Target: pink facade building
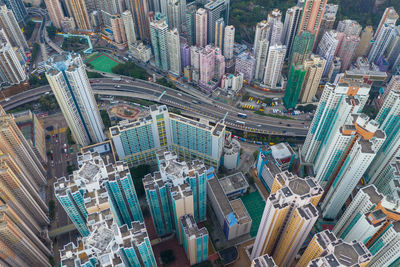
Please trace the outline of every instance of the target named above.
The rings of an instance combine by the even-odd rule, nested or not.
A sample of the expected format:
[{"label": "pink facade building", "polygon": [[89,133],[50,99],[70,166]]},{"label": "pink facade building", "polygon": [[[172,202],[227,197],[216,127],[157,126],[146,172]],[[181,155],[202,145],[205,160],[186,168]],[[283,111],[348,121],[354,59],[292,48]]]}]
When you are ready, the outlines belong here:
[{"label": "pink facade building", "polygon": [[127,41],[125,30],[124,26],[123,21],[120,15],[113,15],[110,20],[114,38],[114,41],[117,45],[117,47],[122,48],[118,46],[120,44],[125,44]]},{"label": "pink facade building", "polygon": [[207,45],[207,12],[205,9],[201,8],[199,8],[196,12],[195,18],[196,32],[196,45],[199,46],[203,47]]},{"label": "pink facade building", "polygon": [[200,56],[200,81],[204,84],[206,84],[213,79],[215,70],[215,63],[216,53],[215,48],[209,45],[208,45],[201,51]]},{"label": "pink facade building", "polygon": [[352,62],[355,55],[355,52],[359,44],[360,40],[361,39],[357,36],[353,35],[350,35],[343,38],[338,54],[338,58],[339,56],[341,60],[341,67],[340,71],[343,72],[347,70]]}]

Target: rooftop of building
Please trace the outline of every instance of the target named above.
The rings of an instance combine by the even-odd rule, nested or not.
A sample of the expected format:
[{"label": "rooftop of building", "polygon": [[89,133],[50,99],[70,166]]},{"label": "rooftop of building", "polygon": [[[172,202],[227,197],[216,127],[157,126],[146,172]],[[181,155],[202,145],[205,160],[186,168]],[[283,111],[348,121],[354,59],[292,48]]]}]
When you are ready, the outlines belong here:
[{"label": "rooftop of building", "polygon": [[109,128],[110,134],[111,132],[111,137],[117,136],[118,135],[123,131],[140,126],[150,124],[152,123],[152,117],[150,116],[145,116],[147,117],[142,117],[137,119],[137,120],[131,122],[128,120],[126,120],[120,121],[118,125],[114,126]]},{"label": "rooftop of building", "polygon": [[334,245],[334,249],[333,253],[335,257],[338,261],[341,264],[345,266],[352,266],[356,265],[360,263],[360,259],[359,258],[364,255],[369,253],[368,249],[361,243],[359,242],[353,241],[353,243],[347,243],[340,240],[341,241],[337,241],[336,245]]},{"label": "rooftop of building", "polygon": [[294,152],[290,145],[286,142],[282,143],[279,143],[270,147],[272,152],[273,157],[277,160],[278,159],[284,159],[290,157],[294,154]]},{"label": "rooftop of building", "polygon": [[199,229],[197,225],[193,216],[194,215],[189,214],[185,214],[180,219],[184,229],[185,234],[186,234],[191,238],[193,237],[198,238],[209,234],[206,228],[204,227]]},{"label": "rooftop of building", "polygon": [[209,185],[221,209],[224,216],[226,216],[234,211],[233,210],[233,209],[223,189],[216,176],[212,178],[207,180],[207,182]]},{"label": "rooftop of building", "polygon": [[241,198],[230,201],[230,204],[234,211],[234,215],[236,220],[239,224],[245,224],[251,221],[253,221],[248,213],[246,208],[243,203],[241,199],[239,199]]},{"label": "rooftop of building", "polygon": [[323,190],[321,186],[316,182],[314,178],[308,176],[304,178],[299,177],[288,171],[283,172],[279,173],[274,178],[279,182],[282,187],[281,189],[285,196],[288,197],[294,194],[299,196],[303,198],[312,196],[322,194]]},{"label": "rooftop of building", "polygon": [[277,266],[274,261],[272,257],[267,254],[260,256],[254,259],[253,261],[254,265],[252,266],[257,267],[277,267]]},{"label": "rooftop of building", "polygon": [[96,152],[100,155],[106,165],[115,163],[115,154],[114,156],[112,145],[110,140],[108,140],[103,142],[88,146],[81,148],[81,153],[84,154],[89,152],[92,153]]},{"label": "rooftop of building", "polygon": [[337,240],[336,236],[329,230],[325,230],[321,232],[319,232],[315,234],[316,240],[321,247],[322,249],[326,249],[328,245]]},{"label": "rooftop of building", "polygon": [[369,196],[371,202],[377,204],[382,201],[381,200],[385,197],[383,195],[379,193],[374,185],[370,185],[366,186],[361,189],[363,192]]},{"label": "rooftop of building", "polygon": [[218,180],[226,195],[227,194],[228,194],[242,188],[248,188],[248,183],[242,172],[237,172],[237,173],[227,176],[224,177]]}]

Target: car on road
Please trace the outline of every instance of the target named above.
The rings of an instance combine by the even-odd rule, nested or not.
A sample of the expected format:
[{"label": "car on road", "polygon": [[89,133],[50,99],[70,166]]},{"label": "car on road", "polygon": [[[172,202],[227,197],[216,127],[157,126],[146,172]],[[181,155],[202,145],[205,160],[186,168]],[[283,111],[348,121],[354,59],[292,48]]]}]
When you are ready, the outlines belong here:
[{"label": "car on road", "polygon": [[64,143],[63,148],[66,149],[67,148],[67,144],[65,143]]},{"label": "car on road", "polygon": [[258,123],[257,127],[261,127],[260,123],[259,125]]}]

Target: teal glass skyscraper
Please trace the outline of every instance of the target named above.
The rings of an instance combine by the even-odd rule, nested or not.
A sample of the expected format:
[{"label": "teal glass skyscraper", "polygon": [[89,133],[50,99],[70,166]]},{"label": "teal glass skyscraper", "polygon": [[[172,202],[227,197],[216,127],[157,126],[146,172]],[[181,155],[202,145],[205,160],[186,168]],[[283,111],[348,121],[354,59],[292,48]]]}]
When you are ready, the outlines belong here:
[{"label": "teal glass skyscraper", "polygon": [[75,187],[64,187],[72,182],[68,178],[62,177],[54,184],[55,188],[55,193],[58,200],[71,220],[74,224],[77,229],[82,236],[89,236],[90,232],[86,224],[88,215],[84,202],[84,192]]},{"label": "teal glass skyscraper", "polygon": [[155,172],[154,175],[148,174],[144,177],[143,182],[145,190],[146,196],[147,201],[149,206],[153,221],[156,231],[159,236],[163,236],[172,233],[173,229],[173,223],[171,213],[171,209],[169,199],[170,196],[168,186],[161,178],[160,172]]},{"label": "teal glass skyscraper", "polygon": [[140,206],[127,164],[123,162],[111,163],[106,165],[100,155],[96,152],[88,152],[78,157],[78,164],[80,167],[69,179],[64,177],[60,178],[54,185],[55,189],[55,194],[68,215],[79,231],[84,236],[88,236],[90,232],[87,226],[90,213],[110,207],[118,226],[126,224],[130,227],[133,221],[138,221],[143,222],[143,217],[141,211]]},{"label": "teal glass skyscraper", "polygon": [[131,227],[131,221],[138,221],[143,222],[143,218],[136,192],[127,163],[117,162],[114,167],[114,171],[108,174],[108,178],[105,182],[109,197],[111,206],[113,213],[117,215],[116,218],[118,225],[126,224]]},{"label": "teal glass skyscraper", "polygon": [[385,99],[381,108],[375,120],[381,125],[380,127],[385,133],[387,137],[379,152],[377,154],[366,173],[365,178],[369,184],[375,184],[381,176],[383,176],[385,168],[393,161],[398,154],[400,147],[400,76],[393,76],[387,87],[384,95]]},{"label": "teal glass skyscraper", "polygon": [[199,263],[208,259],[208,241],[209,237],[207,229],[204,227],[199,229],[192,215],[188,214],[181,217],[180,224],[181,230],[183,234],[183,246],[191,265]]}]

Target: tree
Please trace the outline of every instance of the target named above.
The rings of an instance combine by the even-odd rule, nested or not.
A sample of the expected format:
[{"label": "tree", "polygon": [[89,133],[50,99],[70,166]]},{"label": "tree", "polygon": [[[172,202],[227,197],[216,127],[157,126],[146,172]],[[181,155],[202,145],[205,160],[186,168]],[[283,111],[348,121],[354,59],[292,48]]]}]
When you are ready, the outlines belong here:
[{"label": "tree", "polygon": [[54,96],[48,95],[44,95],[46,96],[42,96],[39,100],[40,108],[42,111],[50,111],[58,109],[58,105],[56,100]]},{"label": "tree", "polygon": [[[103,78],[105,77],[101,74],[97,72],[86,71],[87,75],[89,79],[98,78]],[[89,67],[93,67],[89,64],[91,63],[87,63],[85,64]]]},{"label": "tree", "polygon": [[27,23],[26,21],[25,27],[23,29],[23,33],[24,33],[27,40],[29,40],[31,37],[33,32],[36,25],[36,23],[30,19]]},{"label": "tree", "polygon": [[30,58],[31,62],[34,62],[36,59],[39,52],[40,47],[38,43],[34,43],[32,48],[31,59]]},{"label": "tree", "polygon": [[144,80],[148,78],[149,77],[146,71],[142,68],[136,65],[132,62],[127,62],[125,63],[119,64],[113,67],[112,70],[113,73],[121,75],[128,76],[139,79],[143,79]]},{"label": "tree", "polygon": [[164,77],[162,78],[157,80],[157,83],[164,86],[174,89],[176,89],[176,87],[172,82],[168,80]]},{"label": "tree", "polygon": [[164,264],[168,264],[174,262],[175,260],[174,251],[172,249],[168,249],[168,250],[161,251],[160,255],[161,259]]},{"label": "tree", "polygon": [[131,168],[130,171],[131,175],[138,197],[144,196],[145,193],[142,180],[145,175],[149,173],[150,173],[150,166],[145,164],[144,165],[140,165],[136,167]]},{"label": "tree", "polygon": [[105,128],[107,131],[111,126],[111,121],[109,117],[108,112],[105,110],[100,110],[100,114]]},{"label": "tree", "polygon": [[52,39],[55,37],[58,30],[54,25],[50,25],[52,26],[47,26],[46,28],[49,38]]},{"label": "tree", "polygon": [[75,140],[74,142],[70,128],[68,128],[66,132],[68,146],[69,144],[70,146],[74,144],[75,144]]},{"label": "tree", "polygon": [[253,156],[255,160],[257,160],[259,152],[260,151],[256,150],[253,152]]},{"label": "tree", "polygon": [[263,99],[263,102],[267,104],[267,105],[271,105],[273,101],[272,98],[267,97]]},{"label": "tree", "polygon": [[53,200],[49,200],[49,216],[51,221],[54,221],[55,217],[55,211],[56,213],[55,205],[55,201]]},{"label": "tree", "polygon": [[70,176],[72,174],[75,169],[75,167],[71,165],[68,165],[67,168],[67,172]]}]

